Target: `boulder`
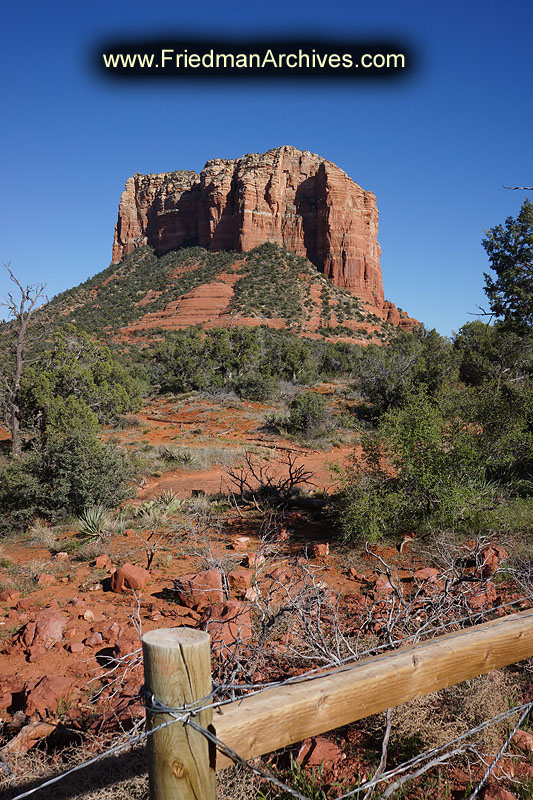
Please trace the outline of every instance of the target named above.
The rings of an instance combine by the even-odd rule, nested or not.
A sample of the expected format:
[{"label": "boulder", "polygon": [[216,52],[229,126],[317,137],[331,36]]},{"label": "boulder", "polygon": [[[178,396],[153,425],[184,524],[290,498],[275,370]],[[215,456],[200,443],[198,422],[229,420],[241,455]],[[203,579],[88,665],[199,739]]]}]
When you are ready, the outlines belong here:
[{"label": "boulder", "polygon": [[177,597],[178,602],[187,607],[195,607],[202,608],[213,603],[221,603],[224,599],[224,595],[222,585],[222,575],[220,569],[212,569],[201,572],[192,574],[186,574],[175,580],[174,587]]},{"label": "boulder", "polygon": [[142,567],[130,563],[126,563],[114,572],[111,578],[111,588],[113,592],[120,593],[126,590],[135,591],[141,591],[150,578],[150,573]]},{"label": "boulder", "polygon": [[252,635],[252,627],[248,604],[234,600],[230,600],[224,603],[218,603],[206,609],[199,625],[211,635],[212,648],[215,652],[235,647],[238,643],[248,640]]},{"label": "boulder", "polygon": [[24,629],[22,636],[22,642],[26,648],[30,648],[38,645],[47,650],[51,649],[56,644],[62,641],[63,637],[63,633],[68,620],[65,614],[54,609],[48,608],[38,613],[34,621],[28,622]]},{"label": "boulder", "polygon": [[253,576],[253,574],[250,570],[240,567],[228,573],[227,578],[230,589],[235,593],[244,594],[251,585]]},{"label": "boulder", "polygon": [[0,594],[0,601],[5,602],[13,602],[20,598],[20,591],[13,589],[4,589]]},{"label": "boulder", "polygon": [[320,543],[316,542],[311,545],[311,549],[312,557],[316,559],[324,559],[328,557],[329,553],[329,543]]},{"label": "boulder", "polygon": [[513,742],[524,752],[529,755],[533,755],[533,733],[520,729],[516,731],[513,737]]},{"label": "boulder", "polygon": [[435,581],[438,577],[440,573],[438,569],[429,567],[425,567],[414,572],[413,576],[415,580],[420,581]]},{"label": "boulder", "polygon": [[55,585],[57,581],[56,577],[50,574],[43,573],[38,576],[38,584],[45,587]]},{"label": "boulder", "polygon": [[495,545],[486,545],[481,551],[481,555],[483,560],[481,568],[481,576],[486,579],[492,576],[500,566],[503,560],[508,559],[508,552],[502,547]]},{"label": "boulder", "polygon": [[25,688],[24,711],[29,716],[37,712],[43,717],[48,713],[54,714],[57,710],[59,701],[64,698],[69,694],[72,683],[71,679],[64,676],[52,675],[47,675],[36,682],[32,684],[27,684]]}]

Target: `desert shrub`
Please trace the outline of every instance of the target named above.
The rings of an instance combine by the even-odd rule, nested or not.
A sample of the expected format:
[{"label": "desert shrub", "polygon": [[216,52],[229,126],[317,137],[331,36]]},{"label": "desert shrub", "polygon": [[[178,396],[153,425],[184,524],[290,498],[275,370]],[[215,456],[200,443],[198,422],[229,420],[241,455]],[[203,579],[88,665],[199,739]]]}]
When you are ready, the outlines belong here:
[{"label": "desert shrub", "polygon": [[362,537],[374,541],[387,533],[396,534],[427,524],[439,526],[452,526],[471,519],[484,508],[491,496],[492,487],[487,483],[482,438],[459,419],[446,419],[435,401],[424,390],[408,396],[402,408],[390,410],[383,415],[378,430],[366,434],[362,439],[363,451],[361,457],[354,456],[350,467],[340,474],[343,486],[340,496],[340,524],[345,539]]},{"label": "desert shrub", "polygon": [[285,381],[301,385],[307,385],[320,380],[352,375],[357,371],[362,349],[359,345],[343,342],[330,342],[303,338],[287,331],[277,331],[266,327],[248,328],[239,326],[229,329],[215,329],[206,331],[193,327],[172,333],[152,348],[139,351],[137,355],[151,383],[163,392],[183,393],[195,390],[233,390],[243,398],[259,400],[268,399],[277,391],[278,382]]},{"label": "desert shrub", "polygon": [[455,381],[457,374],[457,357],[450,341],[438,334],[436,330],[429,331],[420,325],[413,333],[400,332],[386,346],[374,344],[368,346],[362,355],[358,365],[357,388],[373,405],[374,414],[377,418],[388,409],[402,406],[409,394],[418,389],[425,389],[430,396],[437,396],[442,392],[447,383]]},{"label": "desert shrub", "polygon": [[279,388],[279,384],[271,375],[258,373],[248,373],[239,377],[235,383],[235,389],[238,395],[244,399],[262,402],[270,399],[275,395]]},{"label": "desert shrub", "polygon": [[294,398],[290,405],[290,409],[286,424],[288,430],[292,432],[299,432],[307,434],[311,434],[319,432],[323,427],[326,420],[326,401],[322,395],[312,392],[306,392]]},{"label": "desert shrub", "polygon": [[316,438],[325,432],[328,420],[326,402],[323,396],[314,392],[305,392],[298,395],[290,402],[288,414],[267,414],[265,419],[268,426],[281,433],[310,438]]},{"label": "desert shrub", "polygon": [[86,424],[84,417],[94,416],[101,425],[116,416],[138,408],[141,402],[142,384],[123,363],[113,357],[109,348],[96,341],[69,324],[55,334],[48,349],[41,353],[36,362],[24,370],[20,399],[23,427],[46,437],[49,428],[59,427],[66,430],[78,425],[83,428]]},{"label": "desert shrub", "polygon": [[163,445],[158,450],[159,455],[163,460],[186,466],[191,466],[196,463],[196,459],[193,453],[189,450],[183,449],[174,445]]},{"label": "desert shrub", "polygon": [[4,518],[4,524],[24,527],[37,515],[49,521],[57,521],[69,515],[81,514],[86,506],[100,504],[110,508],[132,494],[132,490],[128,483],[131,476],[131,470],[127,457],[113,446],[102,443],[92,430],[75,430],[70,434],[53,436],[46,444],[10,462],[0,476],[0,510]]}]

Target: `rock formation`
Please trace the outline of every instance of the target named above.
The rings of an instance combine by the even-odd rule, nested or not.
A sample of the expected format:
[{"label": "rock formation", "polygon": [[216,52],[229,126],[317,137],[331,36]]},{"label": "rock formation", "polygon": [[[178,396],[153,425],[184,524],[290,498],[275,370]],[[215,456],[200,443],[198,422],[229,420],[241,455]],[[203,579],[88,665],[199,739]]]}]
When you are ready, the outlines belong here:
[{"label": "rock formation", "polygon": [[162,253],[183,246],[199,245],[207,249],[247,251],[266,241],[273,241],[298,254],[305,256],[336,285],[343,287],[372,306],[384,318],[400,316],[392,304],[385,305],[380,264],[380,248],[377,241],[378,213],[374,194],[363,190],[334,164],[312,153],[284,146],[262,154],[249,154],[235,161],[218,159],[208,161],[201,173],[182,171],[153,175],[136,174],[128,180],[121,198],[113,248],[113,262],[117,263],[138,246],[149,244]]}]

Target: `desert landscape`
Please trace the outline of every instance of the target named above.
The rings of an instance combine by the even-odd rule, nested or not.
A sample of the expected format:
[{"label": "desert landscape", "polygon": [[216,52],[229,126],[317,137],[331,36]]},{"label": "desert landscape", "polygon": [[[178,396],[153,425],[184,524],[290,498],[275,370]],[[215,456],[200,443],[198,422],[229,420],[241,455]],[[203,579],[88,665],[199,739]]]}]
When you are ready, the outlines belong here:
[{"label": "desert landscape", "polygon": [[[7,321],[0,324],[3,425],[0,444],[0,779],[5,800],[35,790],[35,797],[149,798],[145,741],[137,741],[146,716],[141,637],[153,629],[183,627],[209,632],[215,707],[263,689],[532,609],[533,441],[533,295],[527,274],[533,250],[533,206],[526,199],[518,215],[487,231],[483,245],[496,279],[484,276],[489,312],[467,322],[451,337],[442,336],[384,297],[376,198],[333,163],[309,151],[283,146],[235,160],[214,158],[200,172],[180,171],[129,177],[120,202],[109,267],[44,303],[44,286],[25,284],[11,266]],[[348,796],[506,800],[533,798],[533,734],[525,711],[517,728],[513,709],[530,710],[533,697],[531,658],[497,669],[488,663],[473,677],[249,760],[255,770],[236,764],[217,772],[218,800],[279,800],[294,796],[322,800]],[[103,754],[102,759],[48,787],[37,788],[52,777]]]}]

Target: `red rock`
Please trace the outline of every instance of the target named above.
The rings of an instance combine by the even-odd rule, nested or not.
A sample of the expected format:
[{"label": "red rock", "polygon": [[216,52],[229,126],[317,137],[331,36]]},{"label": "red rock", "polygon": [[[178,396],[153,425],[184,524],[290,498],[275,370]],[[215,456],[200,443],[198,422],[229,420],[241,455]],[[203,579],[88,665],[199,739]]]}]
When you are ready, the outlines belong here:
[{"label": "red rock", "polygon": [[42,611],[36,616],[35,621],[26,624],[23,634],[23,642],[26,647],[41,645],[46,649],[50,649],[57,643],[61,642],[63,638],[63,634],[67,621],[66,615],[53,609],[49,608]]},{"label": "red rock", "polygon": [[132,638],[131,634],[119,638],[114,647],[113,654],[114,658],[118,659],[122,659],[133,656],[134,652],[139,650],[141,644],[138,638]]},{"label": "red rock", "polygon": [[150,578],[150,573],[145,569],[139,566],[130,563],[126,563],[112,574],[111,581],[111,588],[113,592],[120,593],[125,590],[140,591]]},{"label": "red rock", "polygon": [[259,566],[264,563],[264,557],[261,553],[257,552],[252,552],[247,554],[244,558],[242,562],[242,566],[249,568],[253,568]]},{"label": "red rock", "polygon": [[329,554],[329,543],[318,543],[314,542],[311,547],[312,557],[316,559],[321,558],[326,558]]},{"label": "red rock", "polygon": [[211,569],[200,573],[183,575],[175,581],[175,589],[178,601],[186,606],[191,606],[204,607],[212,603],[221,603],[224,599],[224,595],[222,587],[222,576],[220,570],[216,569]]},{"label": "red rock", "polygon": [[41,716],[45,716],[47,711],[54,713],[56,712],[59,700],[67,696],[72,684],[72,679],[63,676],[51,675],[47,675],[32,685],[27,685],[25,691],[24,710],[29,717],[37,711]]},{"label": "red rock", "polygon": [[78,654],[83,652],[84,648],[84,644],[81,642],[72,642],[68,647],[70,653],[74,654]]},{"label": "red rock", "polygon": [[16,600],[20,597],[20,591],[13,589],[4,589],[0,594],[0,601],[5,602],[12,602]]},{"label": "red rock", "polygon": [[374,593],[377,595],[383,594],[387,595],[392,593],[394,590],[387,576],[383,575],[379,575],[376,580],[374,587]]},{"label": "red rock", "polygon": [[318,766],[323,763],[326,767],[330,766],[340,760],[345,756],[341,749],[334,743],[323,737],[319,736],[314,738],[305,740],[301,746],[297,756],[297,761],[304,766]]},{"label": "red rock", "polygon": [[57,584],[57,579],[52,574],[41,573],[38,578],[38,584],[41,586],[49,586]]},{"label": "red rock", "polygon": [[251,637],[252,633],[252,628],[248,604],[234,600],[230,600],[224,603],[218,603],[206,608],[200,624],[211,636],[212,647],[214,651],[226,648],[231,648]]},{"label": "red rock", "polygon": [[111,643],[115,643],[119,639],[123,632],[123,627],[116,620],[114,623],[102,632],[102,636],[107,642]]},{"label": "red rock", "polygon": [[101,633],[97,632],[93,632],[91,635],[84,640],[84,644],[89,647],[93,648],[98,647],[103,643],[103,638]]},{"label": "red rock", "polygon": [[112,563],[108,554],[104,554],[96,557],[95,562],[95,569],[108,569]]},{"label": "red rock", "polygon": [[[370,304],[370,310],[394,325],[409,330],[417,323],[384,299],[380,261],[381,249],[377,241],[378,215],[375,196],[354,183],[339,167],[317,155],[288,146],[283,146],[263,154],[248,154],[235,161],[216,159],[208,162],[200,174],[190,171],[143,175],[138,173],[128,179],[120,201],[112,254],[113,263],[117,263],[136,248],[148,244],[161,253],[186,245],[197,244],[211,251],[234,250],[245,252],[265,242],[275,242],[289,250],[307,258],[334,284],[343,288]],[[231,288],[218,281],[220,289]]]},{"label": "red rock", "polygon": [[250,537],[243,536],[235,538],[232,542],[232,549],[238,552],[246,552],[249,546],[250,541]]},{"label": "red rock", "polygon": [[513,741],[520,749],[526,753],[533,754],[533,734],[527,731],[526,731],[520,729],[516,731],[513,737]]},{"label": "red rock", "polygon": [[440,575],[439,570],[435,568],[428,567],[416,571],[413,575],[414,579],[421,581],[433,581]]},{"label": "red rock", "polygon": [[232,250],[247,251],[266,241],[275,242],[300,255],[307,256],[333,283],[382,308],[384,303],[379,246],[377,241],[378,215],[374,194],[363,190],[335,165],[309,152],[283,146],[263,154],[249,154],[236,161],[216,159],[208,162],[200,174],[184,171],[144,176],[138,173],[128,180],[121,198],[113,248],[113,262],[117,263],[138,246],[149,244],[161,253],[184,245],[197,244],[210,250]]},{"label": "red rock", "polygon": [[516,796],[501,786],[497,785],[490,785],[485,791],[483,796],[485,800],[517,800]]},{"label": "red rock", "polygon": [[282,526],[279,531],[275,538],[278,543],[282,543],[288,541],[290,538],[290,533],[288,529],[286,527]]},{"label": "red rock", "polygon": [[251,586],[253,574],[250,570],[243,568],[238,568],[228,573],[227,578],[230,589],[235,592],[242,594]]},{"label": "red rock", "polygon": [[29,662],[33,663],[37,662],[44,656],[47,651],[46,647],[40,643],[36,643],[29,648],[28,653],[28,658]]},{"label": "red rock", "polygon": [[495,545],[488,545],[481,550],[481,554],[483,561],[481,568],[481,574],[484,579],[488,578],[492,576],[500,566],[502,561],[508,558],[508,552],[502,547]]},{"label": "red rock", "polygon": [[360,580],[359,574],[358,574],[357,570],[353,567],[352,567],[348,569],[347,574],[348,577],[355,580]]},{"label": "red rock", "polygon": [[31,609],[34,605],[34,601],[32,597],[27,597],[23,598],[20,598],[17,603],[16,608],[19,610],[27,610]]},{"label": "red rock", "polygon": [[467,603],[469,607],[475,610],[481,609],[493,605],[497,597],[496,589],[493,583],[488,582],[484,591],[478,593],[467,598]]}]

